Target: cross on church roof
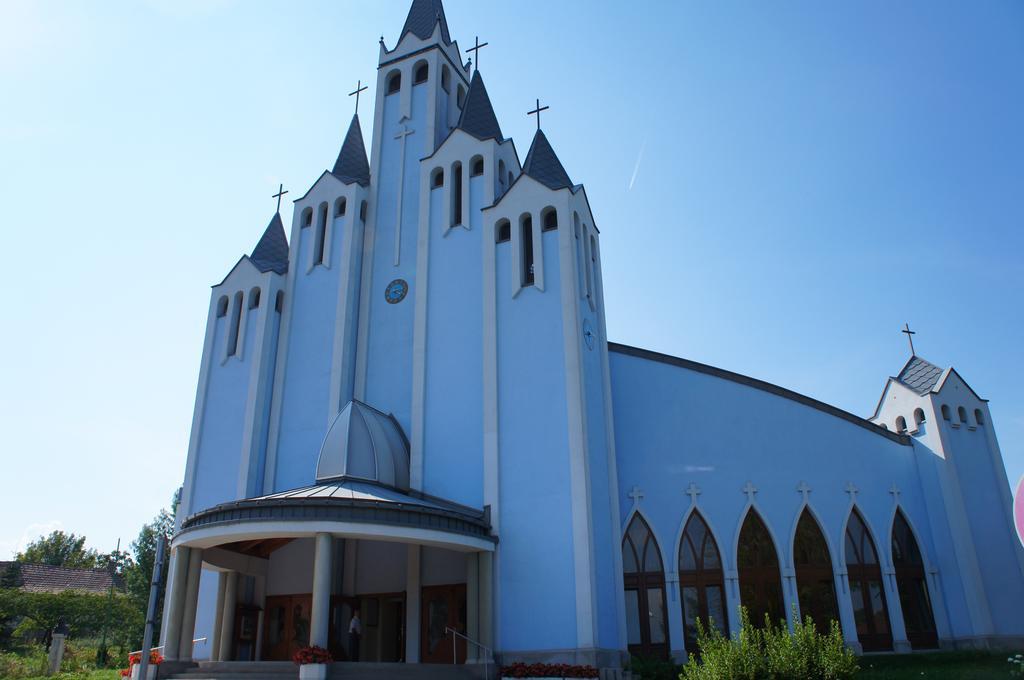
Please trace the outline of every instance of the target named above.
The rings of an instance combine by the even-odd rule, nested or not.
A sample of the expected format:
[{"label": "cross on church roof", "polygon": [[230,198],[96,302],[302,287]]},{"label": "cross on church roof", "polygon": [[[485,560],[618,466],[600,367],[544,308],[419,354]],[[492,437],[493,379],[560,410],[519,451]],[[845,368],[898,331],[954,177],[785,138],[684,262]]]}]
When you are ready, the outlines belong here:
[{"label": "cross on church roof", "polygon": [[490,45],[488,42],[480,43],[478,35],[476,37],[474,46],[465,50],[466,53],[474,52],[472,60],[477,70],[479,69],[479,58],[478,54],[479,50],[486,46]]},{"label": "cross on church roof", "polygon": [[691,501],[693,505],[697,505],[697,497],[701,492],[700,488],[695,484],[691,482],[685,492],[687,494],[691,497]]},{"label": "cross on church roof", "polygon": [[795,489],[803,495],[803,502],[806,504],[809,498],[809,493],[813,490],[805,481],[801,481]]},{"label": "cross on church roof", "polygon": [[537,128],[539,131],[541,127],[540,118],[540,113],[545,110],[547,110],[551,107],[547,106],[541,107],[538,99],[536,99],[535,109],[527,112],[528,115],[537,115]]},{"label": "cross on church roof", "polygon": [[748,501],[753,504],[754,501],[754,495],[757,493],[758,489],[753,485],[751,481],[747,481],[743,488],[740,490],[748,496]]},{"label": "cross on church roof", "polygon": [[640,501],[644,496],[644,494],[639,487],[634,485],[628,495],[633,501],[634,506],[638,505]]},{"label": "cross on church roof", "polygon": [[909,325],[905,323],[905,328],[901,332],[907,335],[910,346],[912,356],[917,356],[913,345],[912,335],[916,334],[916,332],[909,329]]},{"label": "cross on church roof", "polygon": [[360,94],[362,91],[366,91],[369,87],[362,85],[361,80],[357,80],[357,88],[347,96],[356,96],[355,113],[358,114],[359,100]]},{"label": "cross on church roof", "polygon": [[850,494],[851,501],[856,501],[856,494],[860,491],[850,480],[844,489],[846,493]]},{"label": "cross on church roof", "polygon": [[283,184],[279,184],[279,192],[271,196],[277,199],[277,211],[279,214],[280,210],[281,198],[284,194],[290,193],[283,189]]},{"label": "cross on church roof", "polygon": [[894,502],[898,504],[899,496],[901,492],[897,485],[896,486],[895,481],[892,486],[889,490],[889,493],[892,494]]}]

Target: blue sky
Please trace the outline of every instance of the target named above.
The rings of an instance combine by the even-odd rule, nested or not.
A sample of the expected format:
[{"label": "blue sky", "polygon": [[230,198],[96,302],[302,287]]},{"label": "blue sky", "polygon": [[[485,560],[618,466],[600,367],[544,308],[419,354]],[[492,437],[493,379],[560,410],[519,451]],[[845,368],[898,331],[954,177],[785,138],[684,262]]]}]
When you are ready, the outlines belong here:
[{"label": "blue sky", "polygon": [[[942,366],[953,365],[990,404],[1011,482],[1024,474],[1024,304],[1024,5],[1018,2],[582,2],[445,0],[451,34],[466,48],[478,33],[486,42],[481,69],[504,131],[524,155],[535,123],[525,114],[537,96],[549,106],[544,129],[574,181],[585,183],[600,230],[610,338],[763,378],[862,415],[870,414],[887,377],[909,356],[901,325],[911,323],[919,354]],[[0,184],[7,249],[0,402],[0,560],[34,536],[56,527],[87,535],[91,546],[108,551],[166,505],[183,475],[209,290],[251,248],[272,215],[278,181],[299,197],[334,159],[351,114],[354,82],[374,82],[378,35],[395,44],[409,0],[286,3],[182,0],[87,3],[7,1],[0,22]]]}]

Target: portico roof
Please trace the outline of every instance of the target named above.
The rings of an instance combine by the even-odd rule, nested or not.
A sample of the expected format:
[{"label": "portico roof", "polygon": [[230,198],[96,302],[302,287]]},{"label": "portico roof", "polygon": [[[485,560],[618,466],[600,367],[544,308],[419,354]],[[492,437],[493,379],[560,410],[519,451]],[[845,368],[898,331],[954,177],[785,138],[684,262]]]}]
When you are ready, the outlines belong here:
[{"label": "portico roof", "polygon": [[172,544],[205,547],[257,537],[311,536],[317,533],[330,533],[361,538],[427,544],[463,550],[493,550],[497,538],[491,535],[489,519],[485,512],[412,491],[407,493],[373,482],[344,478],[292,490],[221,504],[194,514],[186,519]]}]

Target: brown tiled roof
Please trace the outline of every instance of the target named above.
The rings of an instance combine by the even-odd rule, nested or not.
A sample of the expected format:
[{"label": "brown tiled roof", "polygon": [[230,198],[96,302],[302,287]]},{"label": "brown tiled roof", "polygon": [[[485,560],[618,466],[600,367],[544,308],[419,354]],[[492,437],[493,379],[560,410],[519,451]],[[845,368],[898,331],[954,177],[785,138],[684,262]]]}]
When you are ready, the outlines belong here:
[{"label": "brown tiled roof", "polygon": [[[22,563],[17,566],[18,572],[15,582],[21,591],[43,593],[57,593],[69,590],[90,593],[108,593],[112,583],[116,589],[123,591],[124,587],[122,579],[117,574],[112,574],[106,569],[80,569],[38,564],[30,564]],[[0,562],[0,576],[4,575],[14,562]]]}]

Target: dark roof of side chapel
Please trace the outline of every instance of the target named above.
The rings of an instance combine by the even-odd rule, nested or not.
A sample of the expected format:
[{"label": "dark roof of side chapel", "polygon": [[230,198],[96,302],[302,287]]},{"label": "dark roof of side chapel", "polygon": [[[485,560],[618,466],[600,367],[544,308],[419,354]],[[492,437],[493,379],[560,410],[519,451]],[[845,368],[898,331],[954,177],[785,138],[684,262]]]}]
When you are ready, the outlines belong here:
[{"label": "dark roof of side chapel", "polygon": [[116,590],[124,590],[124,585],[121,577],[103,568],[95,569],[79,569],[48,565],[11,562],[0,562],[0,576],[5,575],[13,567],[12,576],[13,586],[25,592],[48,593],[58,593],[66,591],[73,591],[102,594],[108,593],[112,583]]},{"label": "dark roof of side chapel", "polygon": [[288,267],[289,248],[280,214],[276,212],[262,236],[252,252],[250,259],[255,266],[262,272],[273,271],[279,274],[286,274]]},{"label": "dark roof of side chapel", "polygon": [[451,44],[451,40],[443,6],[441,0],[413,0],[399,40],[410,32],[422,40],[430,39],[436,23],[440,22],[441,28],[441,36],[446,44]]},{"label": "dark roof of side chapel", "polygon": [[542,130],[538,129],[522,167],[522,172],[551,189],[556,190],[573,186],[573,184],[547,139]]},{"label": "dark roof of side chapel", "polygon": [[497,119],[480,73],[476,70],[472,78],[466,97],[465,105],[456,127],[463,130],[480,140],[495,139],[500,142],[503,138]]},{"label": "dark roof of side chapel", "polygon": [[915,355],[913,355],[896,378],[896,380],[918,394],[923,395],[933,390],[945,370]]},{"label": "dark roof of side chapel", "polygon": [[364,187],[369,185],[370,177],[370,172],[358,115],[356,113],[353,117],[336,161],[331,173],[345,184],[357,183]]}]

